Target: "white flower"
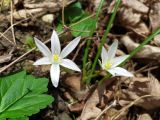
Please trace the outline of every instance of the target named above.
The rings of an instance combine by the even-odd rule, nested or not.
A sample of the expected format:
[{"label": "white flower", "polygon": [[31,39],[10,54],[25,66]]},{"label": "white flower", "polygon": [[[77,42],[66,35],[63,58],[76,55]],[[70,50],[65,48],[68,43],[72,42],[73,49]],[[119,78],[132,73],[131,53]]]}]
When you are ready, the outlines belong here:
[{"label": "white flower", "polygon": [[100,62],[102,69],[107,71],[114,76],[120,76],[133,77],[133,74],[124,69],[125,68],[117,67],[117,66],[121,64],[129,55],[119,56],[121,57],[115,57],[116,52],[118,45],[118,41],[116,40],[110,47],[107,53],[106,49],[103,47],[102,46],[102,51],[101,55],[102,63],[100,60]]},{"label": "white flower", "polygon": [[65,57],[73,51],[78,44],[81,38],[82,37],[78,37],[73,40],[61,51],[61,48],[59,39],[57,34],[54,30],[51,37],[51,52],[48,47],[39,40],[36,38],[35,37],[35,42],[39,50],[43,53],[44,57],[38,60],[33,64],[36,65],[47,65],[51,64],[50,74],[52,83],[54,87],[57,87],[59,82],[60,69],[60,65],[61,65],[67,68],[77,71],[81,71],[75,63],[69,59],[65,59]]}]

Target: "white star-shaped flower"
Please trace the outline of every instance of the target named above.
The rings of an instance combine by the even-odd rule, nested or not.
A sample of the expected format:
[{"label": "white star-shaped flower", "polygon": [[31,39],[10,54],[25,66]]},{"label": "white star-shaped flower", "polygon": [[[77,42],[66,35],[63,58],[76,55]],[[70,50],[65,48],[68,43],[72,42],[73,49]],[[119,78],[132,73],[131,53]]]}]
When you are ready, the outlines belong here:
[{"label": "white star-shaped flower", "polygon": [[60,42],[57,34],[54,30],[51,37],[51,52],[49,49],[46,45],[36,38],[35,37],[35,42],[39,50],[43,53],[44,57],[38,60],[33,64],[36,65],[47,65],[51,64],[50,74],[52,83],[54,87],[57,87],[59,82],[60,70],[60,65],[61,65],[67,68],[77,71],[81,71],[77,65],[72,61],[69,59],[65,59],[65,57],[69,54],[75,49],[79,42],[81,38],[82,37],[78,37],[73,40],[61,51],[61,49]]},{"label": "white star-shaped flower", "polygon": [[114,76],[120,76],[133,77],[133,74],[129,72],[123,68],[122,67],[118,67],[118,65],[119,65],[130,55],[124,55],[119,57],[115,57],[116,51],[118,47],[118,42],[116,39],[113,44],[110,47],[108,51],[108,53],[104,47],[102,47],[101,57],[102,61],[102,63],[100,60],[100,62],[102,69],[107,71]]}]

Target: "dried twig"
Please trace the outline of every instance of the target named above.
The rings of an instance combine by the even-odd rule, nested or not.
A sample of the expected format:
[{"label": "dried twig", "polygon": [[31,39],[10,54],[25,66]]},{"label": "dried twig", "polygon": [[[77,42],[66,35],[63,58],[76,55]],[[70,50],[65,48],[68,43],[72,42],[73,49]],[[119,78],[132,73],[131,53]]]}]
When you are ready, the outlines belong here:
[{"label": "dried twig", "polygon": [[65,21],[64,16],[64,12],[65,0],[62,0],[62,25],[65,26]]},{"label": "dried twig", "polygon": [[22,20],[13,24],[8,28],[7,27],[7,31],[6,29],[2,34],[1,32],[0,39],[3,35],[4,37],[4,34],[8,32],[12,27],[13,26],[17,25],[31,18],[26,18]]},{"label": "dried twig", "polygon": [[112,104],[106,107],[95,119],[96,120],[98,120],[106,111],[115,106],[116,106],[116,102],[117,103],[115,99]]},{"label": "dried twig", "polygon": [[125,111],[129,109],[129,108],[135,104],[137,104],[135,103],[142,99],[150,97],[153,97],[153,95],[145,95],[143,96],[142,96],[137,99],[133,101],[128,105],[123,108],[114,116],[113,116],[111,120],[118,120],[119,119],[121,115],[123,115]]},{"label": "dried twig", "polygon": [[12,27],[11,28],[13,39],[15,45],[16,45],[16,41],[14,32],[13,21],[13,4],[12,0],[11,1],[11,21],[10,22]]},{"label": "dried twig", "polygon": [[[0,32],[0,36],[2,36],[3,37],[9,42],[14,45],[14,42],[13,42],[7,38],[4,34]],[[1,38],[2,37],[0,37],[0,38]]]}]

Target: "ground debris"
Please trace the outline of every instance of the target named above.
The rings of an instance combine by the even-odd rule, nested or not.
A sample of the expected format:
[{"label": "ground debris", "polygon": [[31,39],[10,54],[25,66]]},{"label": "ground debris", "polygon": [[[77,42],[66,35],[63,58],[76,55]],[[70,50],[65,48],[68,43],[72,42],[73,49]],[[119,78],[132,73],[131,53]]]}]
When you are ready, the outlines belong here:
[{"label": "ground debris", "polygon": [[[155,46],[149,45],[145,45],[142,50],[137,53],[134,57],[134,58],[143,60],[140,62],[148,63],[152,62],[151,61],[155,63],[156,64],[160,64],[160,48]],[[130,37],[125,35],[124,37],[123,35],[121,39],[120,39],[122,43],[127,49],[129,53],[135,49],[135,48],[139,46],[139,43],[134,42],[134,40]]]},{"label": "ground debris", "polygon": [[133,101],[141,97],[142,96],[147,95],[151,95],[134,103],[136,105],[148,110],[155,109],[159,107],[160,107],[160,84],[158,80],[150,74],[149,77],[143,77],[139,78],[141,77],[136,78],[136,77],[132,79],[127,89],[122,89],[122,94],[119,102],[121,106],[124,106],[132,101]]}]

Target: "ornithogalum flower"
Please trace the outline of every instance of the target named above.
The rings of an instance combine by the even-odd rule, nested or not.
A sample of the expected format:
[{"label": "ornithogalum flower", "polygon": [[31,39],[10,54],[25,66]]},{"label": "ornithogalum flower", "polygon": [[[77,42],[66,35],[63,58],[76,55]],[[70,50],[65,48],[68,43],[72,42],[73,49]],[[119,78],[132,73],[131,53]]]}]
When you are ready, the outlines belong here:
[{"label": "ornithogalum flower", "polygon": [[54,87],[57,87],[59,82],[60,70],[60,65],[61,65],[67,68],[77,71],[81,71],[77,65],[71,60],[69,59],[65,59],[65,57],[73,51],[78,44],[81,38],[82,37],[78,37],[73,40],[61,51],[61,48],[59,39],[57,34],[54,30],[51,37],[51,52],[49,49],[46,45],[36,38],[35,37],[35,42],[39,50],[43,53],[44,57],[38,60],[33,64],[36,65],[47,65],[51,64],[50,74],[52,83]]},{"label": "ornithogalum flower", "polygon": [[118,41],[116,40],[110,47],[107,53],[106,49],[103,47],[102,46],[102,51],[101,55],[102,63],[100,60],[100,62],[102,69],[107,71],[114,76],[120,76],[133,77],[133,74],[129,72],[123,68],[122,67],[118,67],[118,65],[120,65],[128,56],[129,55],[118,56],[120,57],[115,57],[116,52],[118,45]]}]

